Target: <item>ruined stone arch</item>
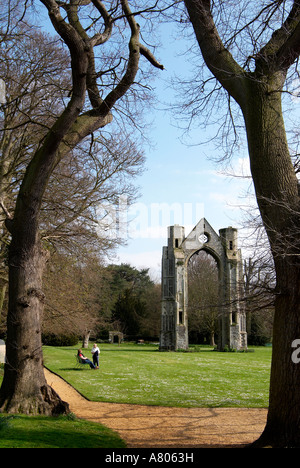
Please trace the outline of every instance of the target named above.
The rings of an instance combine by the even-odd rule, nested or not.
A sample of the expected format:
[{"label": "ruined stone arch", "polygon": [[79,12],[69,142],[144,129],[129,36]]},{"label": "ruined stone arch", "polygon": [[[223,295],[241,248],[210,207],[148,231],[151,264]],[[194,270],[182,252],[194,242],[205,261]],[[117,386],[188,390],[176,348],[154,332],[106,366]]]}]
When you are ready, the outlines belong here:
[{"label": "ruined stone arch", "polygon": [[218,267],[218,271],[220,269],[221,261],[221,260],[214,250],[211,249],[203,245],[204,246],[195,250],[186,257],[186,267],[188,267],[189,262],[191,258],[199,252],[203,251],[210,255],[216,262]]},{"label": "ruined stone arch", "polygon": [[177,225],[168,227],[168,245],[163,247],[162,266],[162,305],[160,350],[175,350],[188,348],[188,276],[187,269],[189,260],[197,251],[204,250],[214,257],[217,263],[219,274],[219,336],[218,349],[222,350],[226,347],[239,350],[247,347],[246,319],[242,301],[243,287],[242,255],[238,245],[237,228],[230,227],[219,230],[219,236],[204,217],[193,229],[186,238],[184,227]]}]

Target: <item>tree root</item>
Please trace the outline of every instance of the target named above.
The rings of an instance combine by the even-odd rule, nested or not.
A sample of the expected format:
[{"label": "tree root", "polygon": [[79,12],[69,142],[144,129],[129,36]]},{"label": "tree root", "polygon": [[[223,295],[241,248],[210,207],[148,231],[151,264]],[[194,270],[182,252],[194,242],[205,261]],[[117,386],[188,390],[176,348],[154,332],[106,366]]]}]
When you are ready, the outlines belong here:
[{"label": "tree root", "polygon": [[63,414],[70,414],[69,404],[63,401],[55,391],[49,385],[40,386],[40,392],[38,395],[34,395],[30,397],[17,397],[16,395],[1,402],[0,412],[3,412],[11,414],[26,414],[35,415],[40,414],[48,416],[57,416]]}]

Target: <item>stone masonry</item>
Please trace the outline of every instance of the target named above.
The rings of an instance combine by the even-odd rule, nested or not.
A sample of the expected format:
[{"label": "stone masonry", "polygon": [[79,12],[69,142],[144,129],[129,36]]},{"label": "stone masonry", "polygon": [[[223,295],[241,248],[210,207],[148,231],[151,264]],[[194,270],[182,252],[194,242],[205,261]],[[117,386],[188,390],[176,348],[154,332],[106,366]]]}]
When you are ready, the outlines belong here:
[{"label": "stone masonry", "polygon": [[218,235],[204,217],[186,238],[184,227],[177,225],[168,227],[168,245],[163,247],[162,266],[162,305],[160,351],[169,350],[188,349],[188,278],[187,269],[189,260],[196,252],[203,250],[212,255],[217,262],[219,275],[219,334],[218,349],[222,350],[227,347],[239,350],[247,348],[246,318],[244,309],[241,302],[243,277],[241,252],[238,247],[237,229],[232,227],[221,229]]}]

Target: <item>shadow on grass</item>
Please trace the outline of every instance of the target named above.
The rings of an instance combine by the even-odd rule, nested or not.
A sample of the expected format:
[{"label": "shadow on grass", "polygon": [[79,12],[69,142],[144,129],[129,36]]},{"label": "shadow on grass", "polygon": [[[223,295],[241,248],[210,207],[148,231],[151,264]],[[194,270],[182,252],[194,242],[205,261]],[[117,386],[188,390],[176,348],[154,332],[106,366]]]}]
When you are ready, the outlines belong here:
[{"label": "shadow on grass", "polygon": [[101,350],[103,353],[108,352],[117,352],[115,351],[124,352],[145,352],[143,353],[149,352],[154,353],[152,352],[157,352],[160,350],[156,349],[147,349],[139,348],[135,349],[125,348],[119,347],[121,348],[112,348]]},{"label": "shadow on grass", "polygon": [[108,448],[113,447],[124,448],[125,444],[119,436],[100,424],[88,424],[79,420],[75,420],[45,417],[36,417],[32,416],[28,417],[23,417],[15,416],[5,428],[4,426],[0,432],[0,448],[43,448]]},{"label": "shadow on grass", "polygon": [[69,371],[82,372],[91,371],[93,370],[89,367],[78,368],[74,367],[68,367],[66,368],[60,368],[57,370],[62,371]]}]

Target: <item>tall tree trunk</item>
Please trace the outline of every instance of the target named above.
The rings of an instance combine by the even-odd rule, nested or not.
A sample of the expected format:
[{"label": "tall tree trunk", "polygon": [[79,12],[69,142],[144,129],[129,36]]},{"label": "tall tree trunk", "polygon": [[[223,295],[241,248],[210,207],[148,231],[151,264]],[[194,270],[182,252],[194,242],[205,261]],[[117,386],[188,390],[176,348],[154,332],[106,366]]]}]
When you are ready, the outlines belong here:
[{"label": "tall tree trunk", "polygon": [[1,411],[14,413],[18,412],[50,415],[68,412],[70,407],[59,398],[52,388],[48,386],[44,375],[41,333],[41,319],[44,303],[44,295],[42,291],[42,278],[47,256],[40,243],[39,237],[36,235],[36,240],[31,246],[29,242],[21,249],[14,241],[10,247],[9,262],[10,266],[9,283],[9,304],[5,372],[0,394],[0,407]]},{"label": "tall tree trunk", "polygon": [[290,157],[281,109],[281,87],[284,73],[267,81],[251,83],[252,93],[251,104],[244,110],[252,174],[261,215],[268,235],[276,269],[275,314],[274,320],[272,366],[271,370],[269,410],[266,428],[255,446],[300,447],[300,392],[294,390],[300,388],[300,365],[292,361],[292,344],[295,339],[300,339],[300,273],[299,250],[299,206],[298,183]]},{"label": "tall tree trunk", "polygon": [[87,349],[89,344],[89,340],[91,332],[91,330],[85,330],[83,334],[82,348]]},{"label": "tall tree trunk", "polygon": [[[54,28],[69,49],[71,61],[72,77],[72,92],[67,105],[41,143],[26,170],[17,199],[13,220],[8,219],[7,226],[12,236],[9,257],[9,308],[7,322],[7,360],[3,383],[0,390],[0,410],[13,412],[17,411],[52,414],[67,410],[67,405],[47,386],[43,371],[41,332],[40,326],[43,307],[42,276],[46,257],[41,245],[39,234],[39,215],[44,193],[53,170],[60,160],[87,136],[111,122],[112,118],[111,111],[116,102],[123,97],[136,81],[136,76],[139,70],[139,59],[142,54],[154,67],[163,68],[148,49],[140,43],[140,28],[131,11],[127,0],[120,0],[121,8],[130,30],[128,63],[121,76],[113,77],[110,87],[104,84],[103,89],[98,88],[98,79],[102,75],[95,70],[95,48],[110,40],[114,20],[101,1],[85,2],[59,2],[55,0],[39,0],[47,9]],[[94,4],[99,33],[89,37],[79,18],[79,9]],[[88,110],[82,112],[86,103]],[[106,86],[109,91],[106,96]],[[86,99],[88,94],[90,104]],[[64,19],[66,14],[68,21]]]},{"label": "tall tree trunk", "polygon": [[299,266],[294,265],[286,260],[277,269],[278,287],[279,291],[275,305],[274,331],[273,336],[273,349],[270,386],[270,395],[269,408],[267,422],[264,432],[254,446],[266,446],[296,448],[300,448],[300,364],[292,359],[293,351],[294,353],[293,341],[300,338],[300,279]]},{"label": "tall tree trunk", "polygon": [[[273,350],[270,389],[270,404],[266,428],[256,445],[266,445],[282,447],[300,447],[300,365],[293,361],[292,357],[294,340],[300,339],[300,274],[299,247],[300,203],[298,189],[298,182],[289,152],[281,107],[281,95],[287,72],[299,57],[300,51],[300,5],[298,1],[291,2],[290,12],[286,10],[281,27],[275,31],[268,25],[272,34],[269,40],[260,50],[254,49],[251,58],[255,60],[255,71],[249,72],[237,63],[222,41],[213,19],[212,8],[213,2],[206,0],[184,0],[205,62],[212,73],[241,107],[245,120],[252,175],[261,216],[268,235],[275,265],[277,282],[273,336]],[[278,1],[278,10],[282,3]]]},{"label": "tall tree trunk", "polygon": [[68,407],[46,383],[43,366],[41,331],[41,319],[43,311],[44,295],[42,291],[42,277],[47,256],[42,248],[39,232],[39,215],[44,193],[53,170],[63,156],[59,151],[59,147],[83,108],[86,91],[86,74],[88,66],[88,51],[80,37],[70,26],[63,22],[55,2],[49,0],[51,13],[56,19],[61,36],[69,47],[72,65],[73,91],[70,101],[45,138],[41,147],[37,150],[27,168],[17,197],[14,218],[5,221],[12,238],[9,251],[9,305],[7,321],[6,362],[3,382],[0,391],[0,410],[10,412],[54,414],[68,411]]}]

